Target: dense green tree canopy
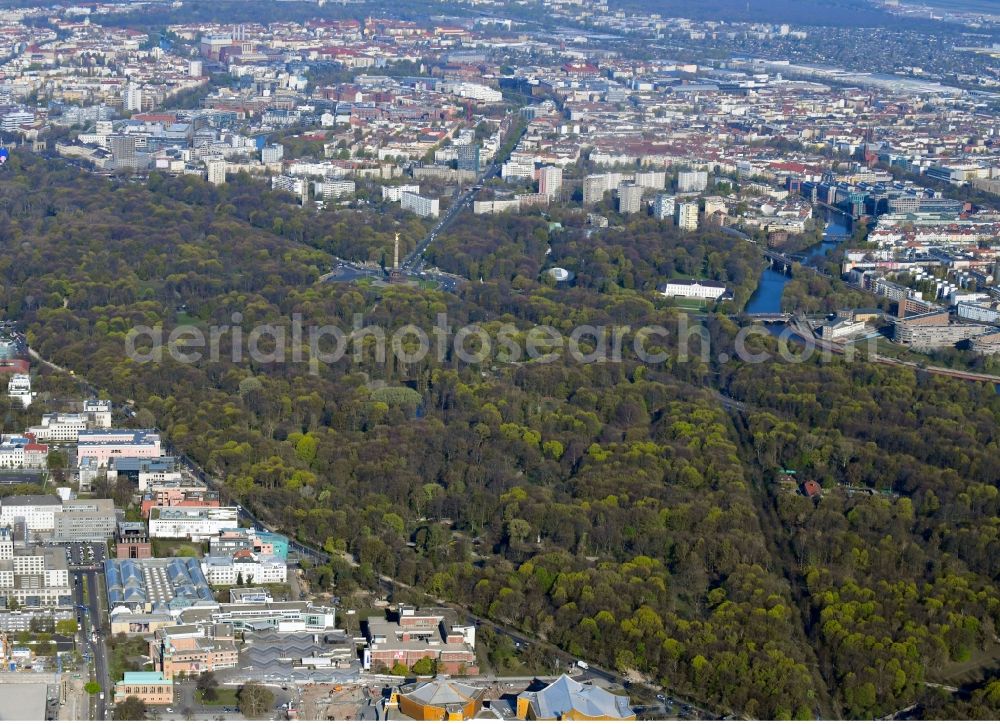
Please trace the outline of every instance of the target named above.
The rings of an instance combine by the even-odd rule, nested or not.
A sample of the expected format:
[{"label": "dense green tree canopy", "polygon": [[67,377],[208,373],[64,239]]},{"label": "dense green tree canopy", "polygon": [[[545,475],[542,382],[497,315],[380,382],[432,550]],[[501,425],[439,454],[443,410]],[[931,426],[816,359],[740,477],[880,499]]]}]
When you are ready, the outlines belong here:
[{"label": "dense green tree canopy", "polygon": [[[723,279],[737,290],[737,305],[751,294],[758,265],[751,247],[708,234],[686,237],[648,220],[592,235],[567,216],[558,227],[529,218],[461,219],[431,252],[436,263],[472,280],[452,294],[405,285],[373,286],[318,283],[337,255],[379,261],[399,229],[411,246],[425,233],[424,223],[379,209],[303,210],[246,177],[217,188],[193,178],[152,177],[146,185],[114,182],[18,151],[0,174],[0,300],[5,316],[22,320],[33,348],[118,399],[128,399],[244,504],[283,531],[334,555],[308,572],[316,590],[376,589],[378,574],[467,606],[478,615],[534,634],[578,656],[689,695],[706,704],[752,717],[883,716],[925,699],[925,682],[937,683],[968,662],[995,663],[999,616],[1000,399],[987,387],[854,361],[741,364],[679,354],[679,314],[652,293],[662,278],[684,275]],[[628,325],[626,349],[642,325],[662,325],[665,362],[634,359],[583,364],[558,351],[548,363],[504,359],[495,349],[479,363],[463,363],[453,352],[412,362],[376,360],[376,345],[310,371],[307,362],[234,358],[233,325],[247,336],[255,324],[354,325],[432,329],[441,313],[454,327],[474,322],[489,331],[547,324],[567,335],[577,325]],[[165,336],[179,325],[226,326],[216,358],[137,362],[124,353],[131,327],[164,325]],[[976,695],[959,703],[926,699],[927,706],[997,715],[995,685],[982,676]],[[715,349],[730,349],[738,328],[729,318],[709,313],[698,320]],[[786,491],[777,479],[782,467],[823,485],[819,501]],[[548,248],[554,261],[577,272],[577,284],[562,289],[543,280]],[[46,372],[53,389],[72,389],[72,379]],[[753,348],[775,351],[775,340],[754,338]]]}]

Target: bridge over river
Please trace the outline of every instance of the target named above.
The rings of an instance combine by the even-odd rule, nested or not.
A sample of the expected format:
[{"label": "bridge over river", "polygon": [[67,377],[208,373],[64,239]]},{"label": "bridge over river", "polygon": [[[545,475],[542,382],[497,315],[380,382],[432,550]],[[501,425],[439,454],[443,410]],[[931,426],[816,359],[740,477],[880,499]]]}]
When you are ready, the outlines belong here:
[{"label": "bridge over river", "polygon": [[793,317],[791,313],[769,312],[760,312],[758,313],[746,313],[738,315],[733,315],[735,319],[753,322],[772,323],[788,323]]},{"label": "bridge over river", "polygon": [[769,249],[762,249],[762,254],[774,269],[790,276],[794,264],[799,264],[801,269],[806,269],[813,273],[826,278],[831,278],[829,274],[821,270],[816,266],[809,264],[805,255],[786,254]]}]

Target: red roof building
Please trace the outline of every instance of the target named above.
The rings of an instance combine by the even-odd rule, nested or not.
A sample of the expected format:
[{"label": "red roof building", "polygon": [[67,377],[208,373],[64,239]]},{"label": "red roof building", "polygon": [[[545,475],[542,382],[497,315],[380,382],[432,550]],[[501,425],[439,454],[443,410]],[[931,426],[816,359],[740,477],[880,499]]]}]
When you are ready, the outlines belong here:
[{"label": "red roof building", "polygon": [[16,358],[0,359],[0,375],[28,374],[30,367],[30,363],[28,360]]},{"label": "red roof building", "polygon": [[816,480],[809,480],[802,484],[802,493],[808,497],[813,498],[822,495],[822,487]]}]

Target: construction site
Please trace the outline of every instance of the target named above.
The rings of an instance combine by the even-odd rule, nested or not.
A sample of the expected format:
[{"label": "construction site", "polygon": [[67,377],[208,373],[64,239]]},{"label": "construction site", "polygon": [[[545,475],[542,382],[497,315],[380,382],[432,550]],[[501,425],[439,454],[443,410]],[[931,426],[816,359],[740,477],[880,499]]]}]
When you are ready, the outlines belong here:
[{"label": "construction site", "polygon": [[304,720],[319,721],[340,721],[352,719],[359,719],[366,708],[373,709],[378,706],[382,697],[381,690],[377,685],[363,685],[359,684],[345,685],[336,684],[334,685],[313,685],[302,688],[302,700],[299,718]]},{"label": "construction site", "polygon": [[[62,664],[62,654],[56,653],[50,656],[36,655],[29,646],[14,642],[9,633],[0,633],[0,720],[78,720],[90,718],[90,697],[84,689],[86,682],[83,677],[72,668],[64,670]],[[33,641],[36,635],[22,632],[20,639]]]}]

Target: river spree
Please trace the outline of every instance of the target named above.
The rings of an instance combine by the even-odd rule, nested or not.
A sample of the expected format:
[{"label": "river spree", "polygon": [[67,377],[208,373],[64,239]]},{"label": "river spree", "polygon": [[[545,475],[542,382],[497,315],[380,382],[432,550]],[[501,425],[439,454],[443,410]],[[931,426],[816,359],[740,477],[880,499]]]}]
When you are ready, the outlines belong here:
[{"label": "river spree", "polygon": [[[785,285],[790,281],[789,277],[772,269],[768,266],[762,272],[758,286],[745,308],[748,313],[764,313],[781,312],[781,301]],[[851,232],[848,220],[843,216],[827,211],[827,223],[824,237],[838,237]],[[816,265],[841,242],[825,240],[804,250],[807,264]]]}]

